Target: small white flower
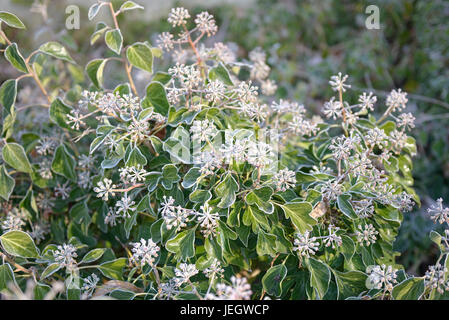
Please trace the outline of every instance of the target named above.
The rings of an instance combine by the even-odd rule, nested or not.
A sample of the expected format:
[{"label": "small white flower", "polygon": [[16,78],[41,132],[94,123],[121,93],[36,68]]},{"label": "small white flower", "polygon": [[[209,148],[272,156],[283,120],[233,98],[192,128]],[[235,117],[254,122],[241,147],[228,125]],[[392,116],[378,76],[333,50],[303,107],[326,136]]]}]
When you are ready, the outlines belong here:
[{"label": "small white flower", "polygon": [[367,145],[372,147],[377,145],[381,150],[384,146],[388,145],[388,137],[385,133],[384,130],[376,127],[374,128],[369,130],[366,135],[365,137],[365,141]]},{"label": "small white flower", "polygon": [[323,111],[324,115],[328,118],[332,118],[335,120],[343,115],[342,114],[342,108],[343,110],[342,104],[338,101],[335,100],[335,97],[332,97],[330,101],[326,102],[325,102]]},{"label": "small white flower", "polygon": [[181,263],[178,268],[175,268],[175,273],[176,277],[175,280],[178,287],[185,283],[189,281],[189,279],[198,273],[198,270],[194,264]]},{"label": "small white flower", "polygon": [[167,32],[163,32],[163,33],[159,35],[158,40],[158,44],[159,48],[164,49],[167,51],[169,51],[173,49],[174,47],[173,36],[171,33]]},{"label": "small white flower", "polygon": [[192,139],[194,140],[201,141],[199,142],[207,141],[211,139],[216,135],[218,131],[213,122],[207,119],[201,121],[200,120],[196,120],[194,121],[192,127],[191,125],[190,131],[192,134]]},{"label": "small white flower", "polygon": [[76,266],[76,262],[75,258],[77,257],[76,249],[73,245],[63,243],[65,244],[57,246],[57,249],[53,251],[54,258],[56,263],[58,263],[61,267],[65,267],[69,269],[71,269],[75,267]]},{"label": "small white flower", "polygon": [[377,101],[377,97],[372,94],[374,93],[370,92],[368,95],[365,91],[361,96],[360,94],[358,101],[362,110],[369,110],[374,111],[374,105]]},{"label": "small white flower", "polygon": [[271,96],[275,94],[278,87],[275,81],[267,79],[261,82],[261,90],[264,95]]},{"label": "small white flower", "polygon": [[179,8],[172,8],[170,13],[169,13],[167,21],[174,27],[179,26],[186,24],[186,19],[190,18],[190,14],[189,14],[188,10],[182,7],[177,7]]},{"label": "small white flower", "polygon": [[21,230],[25,223],[22,219],[22,218],[13,214],[9,214],[2,220],[1,225],[1,229],[5,232],[13,230]]},{"label": "small white flower", "polygon": [[358,225],[358,229],[360,229],[356,231],[357,240],[360,245],[364,246],[368,246],[371,244],[375,243],[377,239],[378,232],[374,227],[372,224],[368,224],[363,226],[362,225]]},{"label": "small white flower", "polygon": [[415,127],[415,123],[414,123],[416,118],[410,113],[403,113],[398,116],[398,122],[397,120],[398,127],[403,127],[406,129],[411,129]]},{"label": "small white flower", "polygon": [[436,200],[436,204],[431,205],[427,210],[428,213],[431,214],[431,218],[435,223],[438,222],[442,224],[445,222],[449,224],[449,208],[447,207],[443,207],[443,200],[444,199],[440,198]]},{"label": "small white flower", "polygon": [[346,90],[346,88],[350,88],[351,86],[345,83],[348,77],[348,75],[346,75],[342,77],[342,73],[340,72],[336,75],[332,76],[330,81],[329,82],[329,83],[334,91],[340,91],[345,92]]},{"label": "small white flower", "polygon": [[341,236],[336,233],[340,230],[340,228],[335,226],[331,224],[331,225],[328,226],[328,235],[324,236],[324,240],[323,241],[326,247],[332,246],[331,247],[334,249],[342,245],[342,240]]},{"label": "small white flower", "polygon": [[203,271],[203,272],[207,278],[211,279],[214,276],[221,276],[225,269],[221,268],[221,264],[219,260],[215,258],[210,266]]},{"label": "small white flower", "polygon": [[441,294],[445,293],[443,292],[445,291],[449,291],[449,280],[447,280],[445,276],[448,271],[448,269],[440,264],[438,264],[434,266],[429,266],[429,267],[425,274],[425,286],[429,288],[431,289],[429,290],[435,290],[435,289]]},{"label": "small white flower", "polygon": [[371,217],[374,213],[374,207],[372,203],[372,200],[368,199],[361,199],[363,200],[353,202],[354,206],[354,209],[357,215],[362,218],[367,218]]},{"label": "small white flower", "polygon": [[367,281],[368,287],[370,289],[372,288],[376,289],[380,289],[385,288],[385,290],[391,291],[393,288],[393,284],[397,282],[396,278],[397,276],[396,274],[397,270],[392,268],[392,266],[387,266],[383,265],[381,266],[377,265],[375,266],[371,266],[367,267],[366,273],[369,274]]},{"label": "small white flower", "polygon": [[388,97],[387,98],[386,103],[387,107],[393,111],[397,110],[400,111],[406,108],[406,105],[408,101],[406,92],[402,92],[401,89],[397,89],[399,90],[392,90]]},{"label": "small white flower", "polygon": [[89,298],[90,297],[92,296],[94,290],[95,290],[98,283],[100,279],[99,278],[96,274],[92,273],[91,275],[84,279],[83,280],[84,283],[83,284],[81,288],[81,291],[82,289],[84,295]]},{"label": "small white flower", "polygon": [[205,33],[209,36],[213,35],[217,32],[218,28],[215,22],[215,21],[214,17],[210,14],[208,12],[204,11],[197,15],[195,21],[199,31]]},{"label": "small white flower", "polygon": [[340,185],[338,181],[332,180],[329,180],[325,181],[321,189],[322,194],[324,199],[326,199],[330,201],[332,201],[336,200],[339,195],[343,193],[343,188],[341,184]]},{"label": "small white flower", "polygon": [[41,155],[43,155],[52,154],[54,151],[55,146],[56,148],[56,143],[52,138],[48,137],[44,137],[40,139],[37,146],[36,147],[36,152]]},{"label": "small white flower", "polygon": [[246,278],[231,276],[231,285],[227,285],[223,283],[217,284],[216,289],[216,295],[211,294],[207,296],[207,299],[214,300],[247,300],[251,299],[252,292],[251,287],[248,282]]},{"label": "small white flower", "polygon": [[209,82],[206,87],[206,93],[205,98],[209,101],[216,103],[220,101],[225,95],[225,88],[224,84],[220,81],[219,80],[215,80],[210,82]]},{"label": "small white flower", "polygon": [[294,242],[293,250],[298,252],[299,255],[307,257],[310,257],[310,255],[315,255],[316,251],[318,251],[319,246],[319,242],[318,242],[316,237],[310,237],[310,233],[311,232],[307,231],[303,234],[299,233],[299,231],[296,235],[296,239],[295,237]]},{"label": "small white flower", "polygon": [[94,192],[98,193],[97,194],[97,197],[101,197],[104,201],[108,201],[109,197],[109,193],[111,196],[115,196],[115,194],[113,190],[116,188],[116,184],[112,184],[112,180],[108,179],[109,178],[104,178],[103,181],[99,181],[97,185],[98,186],[94,188]]},{"label": "small white flower", "polygon": [[55,190],[55,195],[62,198],[63,200],[68,198],[71,190],[68,180],[66,183],[62,185],[58,182],[57,185],[54,190]]},{"label": "small white flower", "polygon": [[130,211],[134,212],[136,209],[137,208],[133,207],[135,204],[135,202],[130,199],[126,193],[116,204],[117,209],[116,214],[121,214],[121,216],[130,218],[129,210]]},{"label": "small white flower", "polygon": [[146,239],[140,239],[140,242],[132,243],[133,248],[131,249],[133,253],[132,260],[138,264],[143,267],[146,263],[152,267],[154,267],[155,260],[158,256],[158,252],[160,249],[152,239],[144,240]]},{"label": "small white flower", "polygon": [[105,218],[104,219],[104,223],[107,224],[105,225],[116,226],[118,218],[122,218],[122,215],[118,214],[111,208],[110,208]]},{"label": "small white flower", "polygon": [[258,142],[254,143],[250,143],[247,152],[247,159],[248,163],[258,168],[269,166],[274,160],[275,153],[274,155],[273,149],[270,145],[263,142]]},{"label": "small white flower", "polygon": [[214,236],[216,234],[218,225],[219,215],[216,211],[216,213],[211,213],[212,209],[213,208],[209,207],[208,203],[205,203],[204,205],[200,207],[200,211],[196,213],[197,217],[197,220],[200,225],[202,229],[201,231],[206,238],[210,236]]},{"label": "small white flower", "polygon": [[275,184],[277,192],[278,191],[284,192],[285,191],[295,186],[296,182],[296,174],[295,172],[288,169],[282,169],[273,176],[273,181]]}]

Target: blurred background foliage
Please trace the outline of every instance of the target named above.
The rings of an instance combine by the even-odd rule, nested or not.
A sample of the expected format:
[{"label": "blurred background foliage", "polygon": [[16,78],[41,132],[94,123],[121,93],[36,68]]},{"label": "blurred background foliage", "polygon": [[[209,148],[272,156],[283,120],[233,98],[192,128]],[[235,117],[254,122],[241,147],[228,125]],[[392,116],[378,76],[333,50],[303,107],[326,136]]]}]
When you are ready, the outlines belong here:
[{"label": "blurred background foliage", "polygon": [[[399,260],[409,273],[421,275],[438,254],[436,246],[431,244],[427,234],[434,226],[425,209],[438,197],[449,200],[449,1],[409,0],[379,0],[363,1],[341,0],[196,0],[173,1],[167,0],[136,0],[146,10],[119,18],[126,43],[149,40],[154,44],[158,34],[169,29],[166,17],[172,6],[184,6],[195,14],[206,9],[215,15],[220,30],[211,42],[234,43],[239,55],[245,57],[254,47],[260,47],[267,52],[269,63],[273,70],[271,78],[277,81],[279,87],[276,98],[291,99],[302,102],[312,114],[320,114],[325,98],[332,95],[328,82],[330,76],[339,72],[350,75],[352,86],[350,101],[355,102],[361,91],[373,91],[382,101],[392,88],[402,88],[409,93],[409,111],[416,117],[417,126],[413,133],[418,145],[418,153],[414,160],[415,187],[423,205],[405,216],[395,248],[401,253]],[[33,38],[17,31],[11,37],[29,52],[43,42],[51,39],[63,42],[70,50],[73,57],[83,65],[87,62],[78,59],[93,59],[103,54],[105,46],[99,42],[92,49],[84,38],[94,30],[96,22],[109,18],[106,12],[89,23],[86,11],[95,0],[3,0],[1,10],[9,10],[23,18],[29,30],[33,30]],[[73,66],[66,71],[54,64],[49,70],[48,85],[64,82],[67,72],[81,83],[85,81],[82,69]],[[65,29],[66,7],[74,4],[80,6],[81,30],[69,30]],[[380,30],[370,30],[365,27],[366,14],[365,10],[368,5],[377,5],[380,10]],[[0,82],[13,76],[15,71],[2,64]],[[148,84],[145,74],[136,74],[140,91]],[[25,86],[19,99],[25,104],[33,89]],[[112,68],[105,78],[112,84],[125,79],[115,79],[116,74]],[[159,69],[164,69],[170,61],[166,59],[155,62]],[[118,7],[123,0],[112,1]]]}]

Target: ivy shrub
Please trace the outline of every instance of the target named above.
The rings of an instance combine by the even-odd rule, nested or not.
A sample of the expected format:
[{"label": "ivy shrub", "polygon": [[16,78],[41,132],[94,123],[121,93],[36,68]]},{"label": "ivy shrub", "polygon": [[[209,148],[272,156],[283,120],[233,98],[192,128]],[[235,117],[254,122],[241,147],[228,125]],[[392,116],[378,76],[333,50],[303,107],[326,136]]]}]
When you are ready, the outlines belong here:
[{"label": "ivy shrub", "polygon": [[[447,234],[431,233],[431,239],[439,245],[442,253],[435,267],[422,277],[411,277],[394,261],[399,254],[392,249],[403,217],[419,200],[413,189],[412,156],[416,154],[415,140],[406,133],[415,126],[413,114],[400,112],[406,108],[407,94],[399,89],[391,91],[384,104],[385,113],[377,119],[371,114],[378,100],[371,92],[363,93],[356,102],[345,101],[345,92],[350,89],[348,76],[340,74],[331,77],[329,83],[335,94],[324,106],[325,119],[308,116],[306,108],[298,103],[270,98],[276,92],[277,84],[269,79],[270,69],[263,51],[255,49],[244,60],[222,42],[207,47],[200,42],[218,31],[214,18],[207,11],[192,17],[185,8],[172,9],[167,20],[175,30],[161,33],[157,47],[147,41],[126,44],[116,16],[143,7],[129,0],[116,10],[110,2],[100,1],[88,9],[91,21],[101,9],[111,12],[113,24],[99,22],[89,43],[105,41],[108,57],[90,60],[83,70],[89,80],[84,82],[77,63],[66,48],[57,42],[47,42],[25,57],[7,35],[7,29],[0,31],[5,59],[21,73],[17,78],[5,81],[0,88],[0,99],[3,109],[0,179],[0,195],[2,199],[0,289],[4,298],[63,299],[88,299],[104,297],[123,299],[434,299],[445,298]],[[15,106],[20,84],[26,77],[36,83],[46,100],[19,107]],[[117,61],[127,81],[111,89],[104,86],[104,71]],[[23,114],[37,108],[48,113],[48,121],[37,131]],[[138,92],[133,73],[136,68],[153,75],[143,94]],[[1,27],[24,29],[24,24],[12,13],[0,12]],[[446,223],[449,213],[441,201],[432,209],[438,222]],[[154,59],[174,59],[169,70],[155,72]],[[57,87],[58,68],[67,68],[72,76]]]}]

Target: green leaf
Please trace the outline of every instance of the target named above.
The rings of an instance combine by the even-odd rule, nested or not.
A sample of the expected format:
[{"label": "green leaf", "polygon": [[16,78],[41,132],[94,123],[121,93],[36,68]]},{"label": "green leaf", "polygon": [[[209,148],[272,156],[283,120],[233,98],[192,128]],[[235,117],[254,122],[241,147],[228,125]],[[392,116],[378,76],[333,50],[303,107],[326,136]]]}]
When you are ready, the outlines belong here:
[{"label": "green leaf", "polygon": [[19,208],[22,209],[24,213],[28,213],[29,217],[33,217],[31,218],[36,219],[38,218],[38,208],[35,199],[33,189],[30,187],[27,192],[26,195],[19,204]]},{"label": "green leaf", "polygon": [[98,268],[104,276],[105,276],[111,279],[119,280],[123,280],[123,268],[125,267],[126,263],[126,258],[120,258],[111,261],[105,262],[99,265]]},{"label": "green leaf", "polygon": [[268,255],[272,256],[273,257],[277,254],[276,249],[276,236],[264,232],[263,230],[259,229],[259,231],[257,239],[256,251],[259,256]]},{"label": "green leaf", "polygon": [[189,194],[189,200],[195,203],[201,203],[203,204],[212,198],[212,195],[210,191],[208,190],[204,190],[198,189]]},{"label": "green leaf", "polygon": [[140,164],[140,165],[145,166],[147,163],[147,159],[142,153],[138,147],[134,147],[129,154],[129,155],[126,161],[126,166],[136,166]]},{"label": "green leaf", "polygon": [[5,165],[1,165],[0,168],[0,197],[7,201],[9,200],[9,198],[12,193],[15,186],[15,180],[9,175],[4,166]]},{"label": "green leaf", "polygon": [[260,211],[257,207],[247,206],[246,211],[245,209],[242,217],[242,221],[245,226],[251,226],[253,232],[257,233],[259,232],[259,228],[262,227],[266,230],[270,230],[270,225],[268,221],[267,216],[264,212]]},{"label": "green leaf", "polygon": [[118,55],[120,55],[123,43],[123,38],[120,30],[118,29],[114,29],[112,30],[108,30],[105,35],[105,41],[108,47]]},{"label": "green leaf", "polygon": [[161,182],[164,188],[168,190],[171,190],[173,185],[174,184],[180,180],[180,176],[178,174],[178,170],[176,166],[172,164],[166,164],[162,169],[162,178]]},{"label": "green leaf", "polygon": [[266,272],[262,279],[263,287],[267,294],[272,295],[278,297],[281,295],[282,289],[282,282],[285,278],[287,274],[287,268],[282,264],[271,267],[267,272]]},{"label": "green leaf", "polygon": [[25,29],[25,26],[21,20],[15,15],[11,13],[3,11],[0,11],[0,21],[4,22],[9,26],[15,28],[21,29]]},{"label": "green leaf", "polygon": [[355,246],[354,242],[351,238],[346,235],[342,235],[342,244],[339,249],[348,263],[350,263],[351,260],[355,252]]},{"label": "green leaf", "polygon": [[228,85],[232,86],[233,84],[228,71],[221,61],[218,66],[213,68],[209,71],[209,79],[213,81],[218,79],[219,80],[225,84]]},{"label": "green leaf", "polygon": [[337,203],[339,208],[345,216],[346,215],[348,218],[353,219],[357,219],[358,217],[356,213],[353,208],[352,204],[349,201],[350,198],[351,200],[351,196],[346,194],[341,194],[343,195],[339,195],[337,199]]},{"label": "green leaf", "polygon": [[56,150],[54,156],[52,164],[52,170],[56,173],[63,176],[68,179],[72,181],[76,181],[77,176],[75,171],[76,163],[75,159],[68,152],[65,145],[61,144]]},{"label": "green leaf", "polygon": [[40,46],[39,51],[45,54],[49,55],[58,59],[66,61],[75,64],[75,62],[71,57],[67,51],[64,46],[63,46],[57,42],[52,41],[44,44]]},{"label": "green leaf", "polygon": [[16,43],[13,43],[7,47],[4,53],[5,57],[16,69],[25,73],[29,73],[28,72],[27,66],[23,57],[19,51]]},{"label": "green leaf", "polygon": [[11,114],[16,100],[17,94],[17,80],[15,79],[10,79],[3,82],[3,83],[0,88],[0,103],[3,107],[7,114]]},{"label": "green leaf", "polygon": [[56,123],[59,127],[67,129],[70,129],[69,120],[67,116],[67,114],[69,114],[72,109],[68,106],[59,98],[56,98],[51,104],[49,112],[49,116],[52,121]]},{"label": "green leaf", "polygon": [[366,291],[366,287],[365,283],[368,276],[364,273],[359,271],[342,272],[334,270],[333,271],[335,277],[338,290],[338,298],[341,299],[346,299],[346,298],[358,296],[361,292]]},{"label": "green leaf", "polygon": [[0,241],[5,251],[9,254],[15,256],[19,256],[25,258],[38,258],[39,254],[38,250],[31,236],[24,232],[16,230],[12,230],[0,236]]},{"label": "green leaf", "polygon": [[101,258],[105,252],[107,250],[104,248],[96,248],[90,251],[85,255],[80,263],[90,263],[95,261]]},{"label": "green leaf", "polygon": [[[171,77],[168,73],[159,71],[153,76],[152,81],[153,82],[159,82],[164,85],[168,83],[170,81]],[[154,57],[154,54],[153,55]]]},{"label": "green leaf", "polygon": [[9,165],[15,169],[21,172],[32,173],[33,170],[29,161],[22,146],[16,143],[7,143],[3,148],[2,153],[4,161]]},{"label": "green leaf", "polygon": [[89,211],[85,200],[77,203],[72,206],[69,212],[69,216],[73,219],[73,221],[79,224],[84,223],[88,224],[91,220],[91,216],[89,215]]},{"label": "green leaf", "polygon": [[88,76],[92,82],[97,88],[101,88],[101,87],[103,83],[103,73],[107,60],[105,59],[96,59],[89,62],[86,67],[86,72]]},{"label": "green leaf", "polygon": [[99,2],[94,4],[89,8],[88,15],[88,19],[91,20],[97,15],[100,9],[103,5],[108,4],[105,2]]},{"label": "green leaf", "polygon": [[152,73],[153,59],[151,48],[145,43],[140,42],[129,46],[126,52],[127,58],[133,66],[146,71]]},{"label": "green leaf", "polygon": [[320,261],[313,258],[305,258],[305,263],[310,273],[310,285],[315,291],[319,299],[322,299],[328,290],[331,277],[331,273],[329,267],[325,264]]},{"label": "green leaf", "polygon": [[95,29],[95,32],[91,35],[90,40],[90,44],[93,45],[96,43],[109,28],[104,22],[98,22]]},{"label": "green leaf", "polygon": [[196,185],[198,179],[201,175],[200,168],[196,167],[193,167],[189,169],[189,170],[185,175],[183,179],[182,184],[183,188],[188,189],[195,185]]},{"label": "green leaf", "polygon": [[147,87],[146,90],[146,97],[151,103],[154,107],[155,112],[156,112],[165,116],[167,116],[169,109],[169,104],[166,96],[166,92],[164,86],[159,82],[152,81]]},{"label": "green leaf", "polygon": [[135,9],[143,9],[145,8],[139,5],[133,1],[125,1],[127,2],[123,3],[119,10],[121,12],[122,12]]},{"label": "green leaf", "polygon": [[395,286],[392,291],[392,295],[395,300],[417,300],[421,297],[424,292],[425,286],[424,282],[424,278],[414,278],[414,277],[405,280]]},{"label": "green leaf", "polygon": [[47,278],[56,272],[61,269],[61,265],[58,263],[53,263],[51,264],[45,268],[40,277],[40,280],[43,280]]},{"label": "green leaf", "polygon": [[177,255],[181,260],[185,261],[189,258],[192,258],[195,254],[195,248],[194,244],[195,238],[195,233],[196,227],[189,230],[182,231],[173,238],[168,241],[165,246],[168,251],[173,253]]},{"label": "green leaf", "polygon": [[293,224],[297,227],[300,232],[303,233],[307,231],[307,230],[311,230],[313,225],[314,225],[318,222],[310,216],[310,212],[312,212],[313,208],[311,204],[307,202],[289,202],[283,205],[280,205],[284,212],[286,217],[291,219]]},{"label": "green leaf", "polygon": [[0,292],[3,290],[8,288],[8,283],[12,282],[15,283],[16,283],[14,273],[11,267],[8,263],[3,263],[5,264],[0,265]]},{"label": "green leaf", "polygon": [[234,178],[231,173],[227,173],[226,175],[218,185],[215,189],[215,192],[220,201],[218,204],[218,207],[223,208],[227,208],[231,206],[235,201],[236,197],[236,193],[239,189],[239,185]]},{"label": "green leaf", "polygon": [[245,200],[247,204],[251,205],[256,204],[259,209],[268,214],[269,214],[273,213],[274,209],[273,204],[269,202],[273,193],[273,192],[272,188],[265,186],[267,187],[262,187],[251,191],[251,192],[246,195]]}]

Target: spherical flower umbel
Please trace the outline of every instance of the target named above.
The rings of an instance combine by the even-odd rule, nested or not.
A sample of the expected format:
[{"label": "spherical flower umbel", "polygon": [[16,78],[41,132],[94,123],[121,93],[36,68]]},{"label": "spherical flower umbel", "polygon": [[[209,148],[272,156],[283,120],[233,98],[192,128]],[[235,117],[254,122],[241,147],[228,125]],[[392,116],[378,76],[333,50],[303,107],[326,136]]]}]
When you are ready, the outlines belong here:
[{"label": "spherical flower umbel", "polygon": [[188,282],[190,278],[197,274],[198,270],[194,264],[181,263],[178,268],[175,268],[175,274],[177,278],[175,278],[175,279],[177,286],[179,286],[186,282]]},{"label": "spherical flower umbel", "polygon": [[273,176],[273,181],[276,187],[276,190],[283,192],[295,186],[296,182],[296,174],[295,172],[288,169],[282,169]]},{"label": "spherical flower umbel", "polygon": [[100,280],[98,276],[96,274],[92,273],[91,275],[84,279],[83,280],[84,283],[83,284],[81,288],[81,291],[82,289],[84,295],[88,298],[91,297],[97,285],[97,284]]},{"label": "spherical flower umbel", "polygon": [[231,285],[229,285],[222,283],[217,284],[216,289],[216,294],[209,294],[204,297],[208,300],[247,300],[251,299],[252,292],[251,287],[248,282],[246,278],[233,276],[231,278]]},{"label": "spherical flower umbel", "polygon": [[178,7],[176,8],[172,8],[170,13],[169,13],[167,21],[174,27],[179,26],[186,24],[186,20],[191,17],[188,11],[188,10],[182,7]]},{"label": "spherical flower umbel", "polygon": [[400,111],[406,108],[406,105],[408,101],[406,92],[402,92],[401,89],[397,89],[399,90],[392,90],[388,97],[387,98],[386,103],[387,107],[393,111],[397,110]]},{"label": "spherical flower umbel", "polygon": [[375,289],[385,289],[386,291],[390,291],[393,289],[393,285],[397,282],[396,277],[397,279],[397,270],[390,266],[383,265],[379,266],[378,264],[374,266],[370,266],[366,269],[366,273],[369,274],[367,281],[367,287],[370,289],[374,288]]},{"label": "spherical flower umbel", "polygon": [[196,212],[198,224],[199,222],[202,229],[201,231],[206,238],[210,236],[214,236],[216,234],[218,225],[219,218],[219,214],[217,212],[213,213],[211,212],[213,208],[209,207],[208,203],[205,203],[204,205],[199,208],[202,209],[198,212]]},{"label": "spherical flower umbel", "polygon": [[363,247],[364,245],[368,246],[371,244],[376,242],[377,238],[378,232],[374,227],[372,224],[368,224],[363,226],[362,225],[358,225],[358,229],[356,232],[357,240]]},{"label": "spherical flower umbel", "polygon": [[195,22],[199,31],[205,33],[209,36],[213,35],[217,32],[218,28],[216,24],[215,25],[215,21],[214,17],[210,14],[208,12],[204,11],[205,12],[202,12],[196,16]]},{"label": "spherical flower umbel", "polygon": [[97,197],[101,197],[104,201],[108,201],[109,197],[109,195],[114,196],[115,196],[115,194],[113,190],[116,188],[116,185],[111,182],[113,181],[107,178],[104,178],[103,181],[99,181],[97,185],[98,186],[94,188],[94,192],[98,193],[97,194]]},{"label": "spherical flower umbel", "polygon": [[199,142],[207,141],[211,139],[216,135],[218,131],[213,122],[207,119],[201,121],[196,119],[193,123],[192,128],[191,126],[190,131],[192,134],[192,139],[194,140],[201,141]]},{"label": "spherical flower umbel", "polygon": [[438,222],[442,224],[445,222],[449,224],[449,208],[447,207],[443,207],[443,200],[444,199],[440,198],[436,200],[436,204],[431,205],[427,210],[427,211],[431,216],[431,218],[435,223]]},{"label": "spherical flower umbel", "polygon": [[318,242],[316,237],[310,236],[310,232],[308,231],[307,231],[303,234],[299,233],[296,234],[296,238],[294,239],[294,243],[293,250],[299,252],[297,253],[301,256],[310,257],[310,255],[315,255],[315,254],[319,247],[319,242]]},{"label": "spherical flower umbel", "polygon": [[76,267],[76,261],[75,259],[77,256],[76,250],[77,251],[76,247],[70,244],[65,244],[57,246],[57,249],[53,251],[54,258],[56,263],[58,263],[61,267],[65,267],[69,269],[72,269],[75,265]]},{"label": "spherical flower umbel", "polygon": [[440,264],[438,264],[434,266],[429,266],[429,269],[426,271],[425,276],[425,283],[426,287],[430,288],[430,290],[435,290],[435,289],[441,294],[445,293],[443,292],[445,291],[449,291],[449,280],[447,280],[445,275],[448,271],[448,269]]},{"label": "spherical flower umbel", "polygon": [[360,94],[358,101],[362,110],[369,110],[373,111],[374,109],[374,105],[377,101],[377,97],[372,94],[374,93],[370,92],[368,95],[365,91],[361,96]]},{"label": "spherical flower umbel", "polygon": [[225,271],[223,270],[225,269],[221,268],[221,264],[219,260],[215,258],[210,266],[205,269],[204,270],[203,272],[207,278],[217,277],[218,276],[222,276],[222,273]]},{"label": "spherical flower umbel", "polygon": [[1,227],[4,232],[10,231],[13,230],[21,230],[25,223],[20,217],[10,214],[9,214],[2,220],[1,225]]},{"label": "spherical flower umbel", "polygon": [[345,92],[347,88],[350,88],[351,86],[345,83],[348,77],[348,75],[342,76],[342,73],[340,72],[336,75],[332,76],[330,81],[329,82],[332,88],[332,90],[337,91]]},{"label": "spherical flower umbel", "polygon": [[142,238],[140,242],[132,243],[133,248],[131,249],[133,253],[132,260],[138,264],[143,267],[146,264],[150,265],[153,268],[155,260],[158,256],[158,252],[160,249],[152,239],[146,240]]},{"label": "spherical flower umbel", "polygon": [[158,36],[158,44],[159,48],[164,49],[167,51],[169,51],[173,49],[174,47],[173,35],[171,33],[167,32],[164,32]]}]

